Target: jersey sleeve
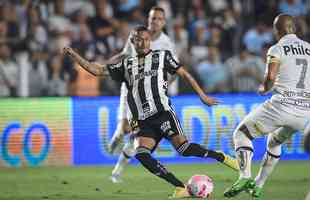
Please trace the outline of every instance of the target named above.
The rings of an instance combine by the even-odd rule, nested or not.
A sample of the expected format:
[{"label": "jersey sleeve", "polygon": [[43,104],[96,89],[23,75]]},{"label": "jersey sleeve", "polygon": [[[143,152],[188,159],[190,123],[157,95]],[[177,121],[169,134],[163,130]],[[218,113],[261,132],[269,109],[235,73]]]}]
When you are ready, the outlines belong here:
[{"label": "jersey sleeve", "polygon": [[175,46],[169,38],[167,44],[167,45],[166,49],[167,48],[166,50],[170,51],[172,55],[173,58],[178,62],[179,62],[179,59],[178,59],[176,51]]},{"label": "jersey sleeve", "polygon": [[181,66],[175,59],[172,55],[172,54],[169,50],[165,51],[164,64],[164,68],[168,70],[167,71],[171,74],[175,74],[176,72]]},{"label": "jersey sleeve", "polygon": [[122,59],[122,61],[116,64],[111,64],[107,65],[107,70],[108,68],[109,73],[113,80],[123,82],[125,78],[124,77],[124,62]]},{"label": "jersey sleeve", "polygon": [[277,62],[280,63],[281,57],[281,52],[279,47],[275,45],[271,47],[270,47],[267,53],[267,63]]}]

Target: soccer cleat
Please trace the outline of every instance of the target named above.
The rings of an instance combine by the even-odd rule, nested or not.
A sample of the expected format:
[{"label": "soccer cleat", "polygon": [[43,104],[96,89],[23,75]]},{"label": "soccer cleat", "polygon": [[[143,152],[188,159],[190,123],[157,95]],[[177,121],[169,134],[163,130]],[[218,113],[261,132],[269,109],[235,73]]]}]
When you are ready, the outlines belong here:
[{"label": "soccer cleat", "polygon": [[260,198],[261,197],[263,193],[263,189],[260,187],[254,186],[254,188],[250,190],[250,195],[251,193],[252,197],[256,198]]},{"label": "soccer cleat", "polygon": [[224,157],[224,159],[222,163],[227,166],[236,171],[239,171],[239,165],[237,160],[223,153]]},{"label": "soccer cleat", "polygon": [[188,192],[186,188],[187,187],[176,187],[175,190],[170,198],[186,198],[191,196]]},{"label": "soccer cleat", "polygon": [[113,174],[110,176],[110,181],[111,179],[112,183],[122,183],[123,181],[120,176],[121,175]]},{"label": "soccer cleat", "polygon": [[250,190],[254,188],[255,188],[255,183],[253,179],[249,178],[240,178],[229,188],[225,190],[224,195],[225,197],[230,198],[235,196],[239,194],[240,192]]}]

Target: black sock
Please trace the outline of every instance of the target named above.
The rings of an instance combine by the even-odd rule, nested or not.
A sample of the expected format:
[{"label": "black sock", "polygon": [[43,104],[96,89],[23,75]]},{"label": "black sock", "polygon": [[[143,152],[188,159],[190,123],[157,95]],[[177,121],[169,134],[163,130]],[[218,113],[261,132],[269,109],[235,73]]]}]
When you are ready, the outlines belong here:
[{"label": "black sock", "polygon": [[207,157],[213,158],[220,162],[223,162],[225,158],[223,153],[214,151],[212,150],[208,150],[208,154]]},{"label": "black sock", "polygon": [[218,160],[216,161],[222,162],[224,161],[224,157],[223,153],[207,149],[198,144],[194,143],[189,143],[185,142],[187,143],[182,144],[177,150],[181,155],[186,156],[206,157],[212,158]]},{"label": "black sock", "polygon": [[135,156],[137,160],[139,160],[142,165],[152,173],[157,176],[165,180],[171,184],[177,187],[184,187],[184,186],[183,182],[182,182],[174,176],[171,172],[167,171],[165,167],[158,161],[152,157],[150,153],[139,153]]}]

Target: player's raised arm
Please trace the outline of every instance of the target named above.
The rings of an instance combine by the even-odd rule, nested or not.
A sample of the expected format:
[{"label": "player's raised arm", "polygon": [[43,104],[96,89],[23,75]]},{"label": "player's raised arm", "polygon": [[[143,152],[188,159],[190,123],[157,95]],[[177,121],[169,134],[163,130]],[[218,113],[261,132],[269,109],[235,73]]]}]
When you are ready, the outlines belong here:
[{"label": "player's raised arm", "polygon": [[90,73],[95,76],[103,76],[107,74],[106,65],[107,64],[101,64],[94,62],[90,62],[87,60],[83,58],[76,52],[71,48],[69,47],[65,47],[63,50],[64,55],[66,55],[70,57],[74,62],[76,62],[83,68]]},{"label": "player's raised arm", "polygon": [[202,102],[207,105],[210,106],[219,104],[219,101],[217,99],[207,96],[195,79],[193,78],[191,74],[184,69],[184,67],[179,67],[176,72],[176,73],[184,79],[189,82],[192,87],[199,96]]}]

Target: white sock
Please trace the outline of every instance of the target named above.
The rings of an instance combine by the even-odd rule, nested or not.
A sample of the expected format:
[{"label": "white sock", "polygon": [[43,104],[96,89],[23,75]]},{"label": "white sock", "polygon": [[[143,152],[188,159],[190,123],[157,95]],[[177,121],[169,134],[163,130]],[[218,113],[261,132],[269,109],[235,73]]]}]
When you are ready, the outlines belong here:
[{"label": "white sock", "polygon": [[125,167],[128,165],[130,158],[126,158],[128,157],[124,156],[124,153],[122,152],[119,157],[117,163],[114,168],[112,172],[112,175],[115,175],[120,176],[122,173]]},{"label": "white sock", "polygon": [[239,164],[240,170],[240,174],[239,178],[251,178],[251,165],[253,154],[254,153],[250,150],[244,149],[245,148],[241,148],[236,152],[237,154],[237,159]]},{"label": "white sock", "polygon": [[134,140],[132,136],[126,144],[125,144],[119,157],[117,163],[114,168],[112,172],[113,175],[121,175],[124,169],[128,164],[132,156],[133,157],[135,155]]},{"label": "white sock", "polygon": [[256,175],[255,181],[257,186],[261,188],[262,188],[266,181],[268,177],[269,177],[273,170],[275,166],[278,162],[279,161],[279,157],[274,157],[267,153],[266,152],[262,161],[260,169],[257,176]]},{"label": "white sock", "polygon": [[263,160],[262,160],[260,169],[255,179],[256,184],[257,186],[262,188],[264,185],[268,177],[269,177],[280,158],[281,152],[281,143],[282,143],[289,138],[294,132],[295,131],[287,128],[280,128],[273,133],[268,135],[267,142],[267,151],[264,156]]},{"label": "white sock", "polygon": [[251,165],[253,154],[253,146],[251,141],[243,132],[238,129],[234,132],[233,136],[234,142],[235,143],[236,155],[240,168],[240,177],[238,178],[251,178]]}]

